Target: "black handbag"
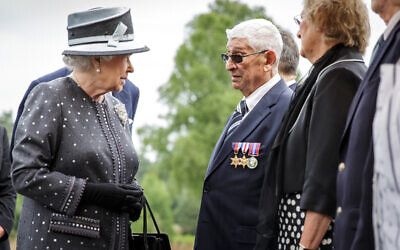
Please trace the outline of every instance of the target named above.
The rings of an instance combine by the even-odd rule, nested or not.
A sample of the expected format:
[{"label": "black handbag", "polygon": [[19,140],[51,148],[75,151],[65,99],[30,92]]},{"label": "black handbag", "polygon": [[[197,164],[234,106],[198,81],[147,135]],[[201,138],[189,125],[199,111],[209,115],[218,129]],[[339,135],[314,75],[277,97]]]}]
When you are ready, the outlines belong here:
[{"label": "black handbag", "polygon": [[[169,239],[167,233],[160,233],[160,231],[147,199],[143,197],[145,201],[143,208],[143,233],[132,233],[131,238],[132,236],[132,246],[130,246],[130,250],[171,250]],[[156,229],[157,233],[147,233],[147,208],[150,213],[153,222]]]}]

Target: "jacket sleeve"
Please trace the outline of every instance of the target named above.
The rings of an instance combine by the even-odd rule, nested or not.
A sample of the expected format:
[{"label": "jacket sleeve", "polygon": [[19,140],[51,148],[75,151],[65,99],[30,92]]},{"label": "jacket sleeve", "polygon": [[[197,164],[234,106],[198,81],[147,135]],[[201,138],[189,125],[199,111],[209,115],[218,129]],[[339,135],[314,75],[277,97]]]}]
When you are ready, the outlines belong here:
[{"label": "jacket sleeve", "polygon": [[1,154],[0,177],[0,226],[4,229],[6,233],[0,240],[1,241],[6,240],[12,228],[14,219],[14,214],[16,198],[16,193],[12,186],[10,175],[9,145],[8,140],[6,129],[4,127],[0,127],[1,131],[0,133],[1,137]]},{"label": "jacket sleeve", "polygon": [[342,134],[345,126],[348,110],[357,89],[360,79],[350,71],[342,68],[338,68],[328,72],[319,80],[313,99],[312,112],[308,131],[306,163],[304,182],[302,194],[301,205],[303,209],[314,211],[334,217],[336,208],[336,182],[337,168],[339,161],[339,147]]},{"label": "jacket sleeve", "polygon": [[58,148],[63,142],[63,121],[62,108],[64,104],[62,100],[61,93],[50,83],[44,83],[37,86],[32,90],[27,99],[24,110],[16,129],[15,142],[15,146],[13,151],[12,178],[13,184],[17,192],[34,200],[58,212],[73,215],[77,208],[83,192],[86,180],[67,175],[53,170],[54,168],[53,163],[57,155]]}]

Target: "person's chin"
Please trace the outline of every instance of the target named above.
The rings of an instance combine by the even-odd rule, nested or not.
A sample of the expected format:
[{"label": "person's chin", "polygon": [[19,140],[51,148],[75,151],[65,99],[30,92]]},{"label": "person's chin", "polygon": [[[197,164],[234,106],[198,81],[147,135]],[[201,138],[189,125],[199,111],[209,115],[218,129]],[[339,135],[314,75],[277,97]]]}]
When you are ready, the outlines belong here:
[{"label": "person's chin", "polygon": [[123,88],[123,84],[120,85],[115,87],[113,91],[114,92],[120,92]]},{"label": "person's chin", "polygon": [[303,58],[307,58],[306,55],[306,54],[303,48],[300,49],[300,54]]},{"label": "person's chin", "polygon": [[235,89],[239,89],[241,85],[239,81],[232,81],[232,87]]}]

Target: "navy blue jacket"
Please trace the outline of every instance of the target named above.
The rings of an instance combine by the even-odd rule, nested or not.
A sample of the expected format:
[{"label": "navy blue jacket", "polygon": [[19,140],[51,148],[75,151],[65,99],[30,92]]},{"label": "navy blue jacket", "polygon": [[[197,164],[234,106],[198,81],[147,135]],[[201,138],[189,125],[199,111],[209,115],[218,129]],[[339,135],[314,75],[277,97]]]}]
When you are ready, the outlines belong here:
[{"label": "navy blue jacket", "polygon": [[347,118],[347,122],[341,144],[340,155],[341,160],[344,164],[339,165],[339,171],[337,179],[337,198],[338,212],[336,217],[335,230],[335,250],[365,250],[374,249],[373,227],[372,220],[372,181],[374,160],[372,134],[372,126],[375,113],[376,101],[377,93],[380,81],[380,65],[387,63],[396,63],[400,57],[400,21],[392,31],[387,39],[377,53],[368,70],[354,98]]},{"label": "navy blue jacket", "polygon": [[10,175],[10,171],[11,167],[9,156],[9,143],[6,130],[4,127],[0,126],[0,184],[0,224],[6,232],[4,236],[0,240],[0,250],[9,250],[10,248],[8,237],[11,231],[13,226],[15,205],[16,201],[16,193],[13,187]]},{"label": "navy blue jacket", "polygon": [[[139,96],[140,95],[139,88],[127,79],[125,84],[120,92],[112,92],[113,96],[120,100],[123,104],[124,103],[128,114],[128,118],[133,121],[136,112]],[[10,153],[14,146],[15,134],[15,130],[21,115],[24,109],[25,102],[27,97],[33,88],[40,83],[44,82],[48,82],[57,78],[63,77],[68,75],[72,72],[68,68],[64,67],[46,75],[39,78],[33,81],[32,81],[24,95],[19,106],[13,128],[10,149]]]},{"label": "navy blue jacket", "polygon": [[[225,139],[226,132],[232,116],[229,119],[213,151],[204,181],[203,192],[196,233],[194,249],[199,250],[250,250],[254,248],[257,234],[256,229],[258,218],[258,206],[265,169],[268,167],[266,163],[268,153],[281,123],[283,116],[287,109],[292,95],[291,91],[282,79],[276,85],[265,94],[253,109],[230,136]],[[261,144],[257,167],[253,169],[240,166],[236,168],[231,165],[231,158],[235,156],[232,147],[232,142],[257,142]],[[242,157],[241,153],[237,156]]]},{"label": "navy blue jacket", "polygon": [[293,83],[292,84],[288,86],[292,91],[296,91],[295,90],[298,84],[297,82]]}]

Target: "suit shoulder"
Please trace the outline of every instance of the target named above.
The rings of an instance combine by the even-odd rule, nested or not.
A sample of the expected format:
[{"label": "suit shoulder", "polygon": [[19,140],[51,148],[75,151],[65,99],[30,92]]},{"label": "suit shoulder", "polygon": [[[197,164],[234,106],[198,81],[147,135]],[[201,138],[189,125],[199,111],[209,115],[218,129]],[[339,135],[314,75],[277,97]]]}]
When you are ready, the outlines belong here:
[{"label": "suit shoulder", "polygon": [[123,89],[129,92],[139,92],[139,88],[132,82],[128,79],[127,78],[125,85],[124,84]]},{"label": "suit shoulder", "polygon": [[4,134],[7,135],[7,132],[5,127],[0,125],[0,135],[3,136]]},{"label": "suit shoulder", "polygon": [[64,67],[55,71],[40,77],[37,79],[33,81],[32,81],[31,85],[34,84],[38,84],[42,82],[48,82],[58,78],[66,76],[70,74],[71,72],[72,71],[65,67]]}]

